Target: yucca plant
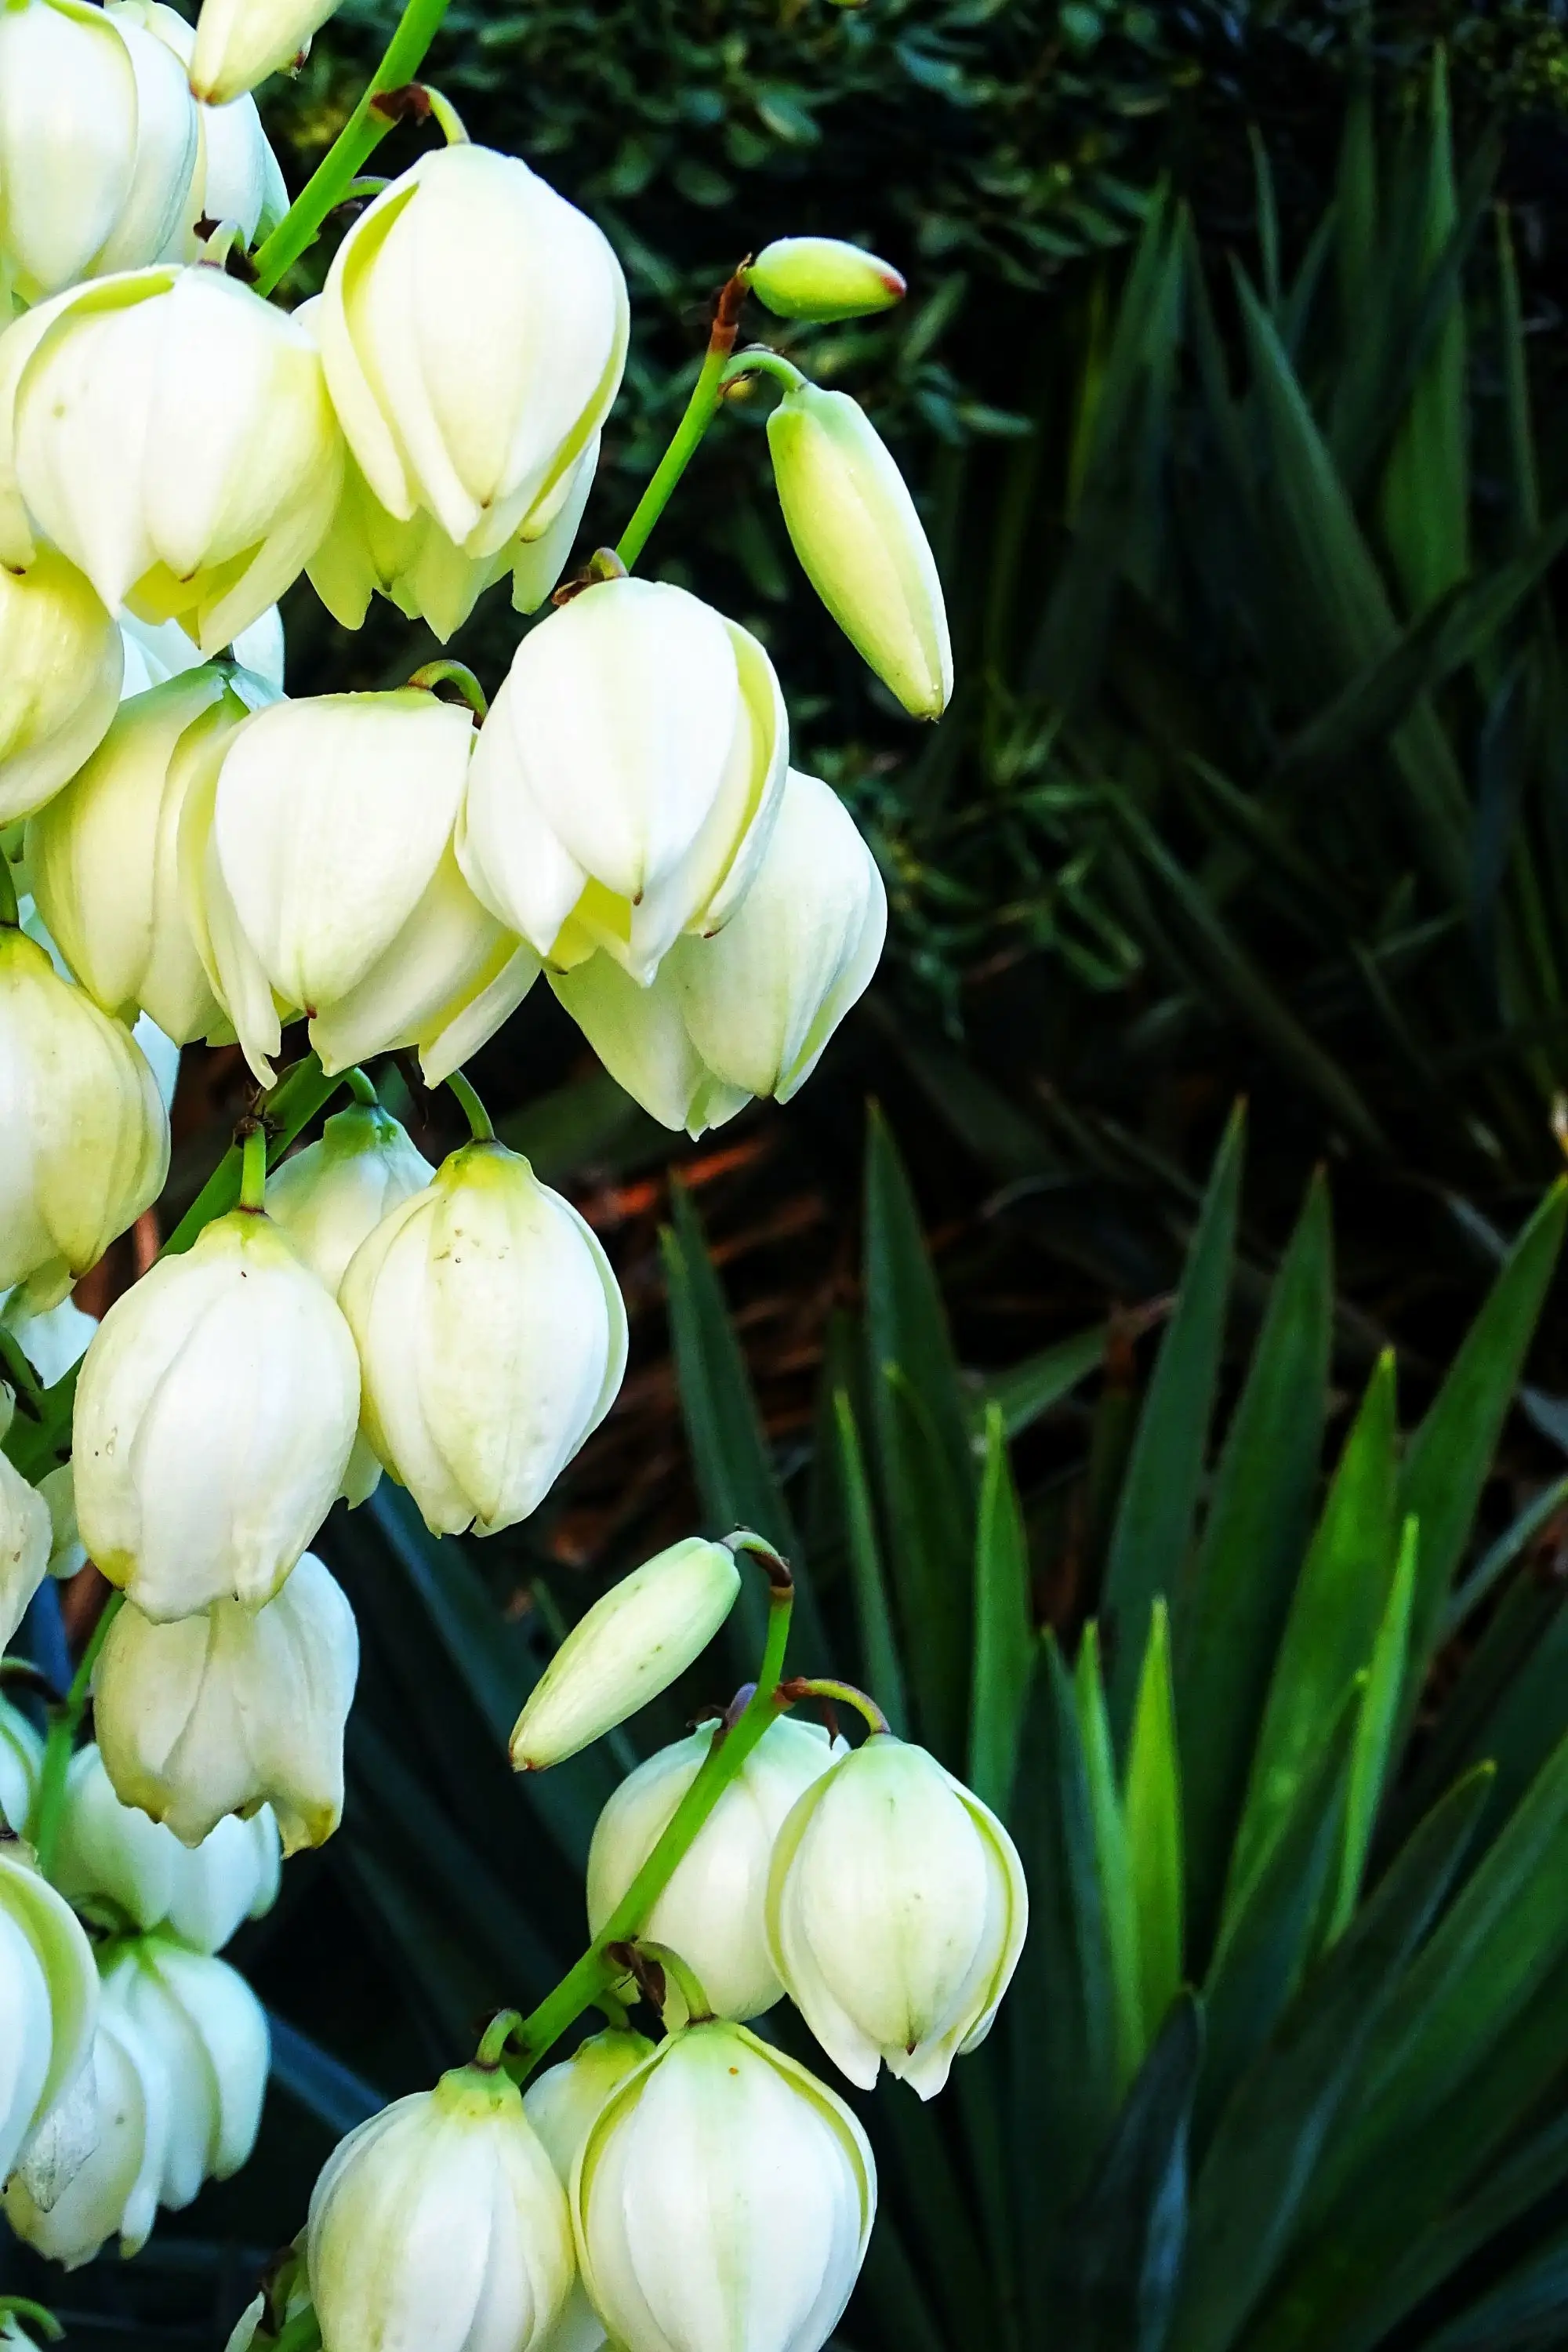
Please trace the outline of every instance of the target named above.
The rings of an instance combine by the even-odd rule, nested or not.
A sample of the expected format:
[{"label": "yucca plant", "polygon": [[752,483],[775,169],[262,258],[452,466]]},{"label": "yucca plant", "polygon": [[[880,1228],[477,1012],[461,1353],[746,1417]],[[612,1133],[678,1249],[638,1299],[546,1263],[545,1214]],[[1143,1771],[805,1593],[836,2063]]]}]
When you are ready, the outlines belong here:
[{"label": "yucca plant", "polygon": [[[798,1563],[800,1650],[874,1688],[895,1725],[931,1746],[1009,1818],[1032,1882],[1033,1925],[1022,1970],[989,2044],[960,2067],[946,2127],[898,2084],[859,2103],[880,2155],[885,2196],[869,2267],[841,2333],[847,2346],[1137,2347],[1137,2352],[1550,2346],[1568,2335],[1568,1651],[1559,1591],[1515,1567],[1564,1496],[1559,1481],[1485,1539],[1477,1522],[1568,1218],[1568,1187],[1552,1193],[1517,1237],[1454,1362],[1412,1429],[1401,1433],[1395,1362],[1381,1357],[1354,1403],[1333,1388],[1335,1309],[1329,1197],[1313,1182],[1237,1382],[1226,1376],[1244,1146],[1239,1115],[1222,1144],[1141,1404],[1127,1389],[1127,1324],[1094,1327],[982,1383],[960,1370],[907,1176],[879,1119],[868,1138],[861,1305],[836,1331],[812,1448],[785,1462],[767,1444],[696,1214],[676,1190],[665,1263],[692,1453],[710,1524],[753,1523]],[[580,1869],[596,1810],[631,1755],[621,1738],[546,1776],[513,1780],[504,1737],[560,1623],[543,1582],[527,1618],[500,1612],[477,1553],[427,1538],[401,1498],[380,1499],[331,1525],[324,1547],[361,1607],[367,1670],[350,1730],[351,1800],[344,1827],[292,1900],[289,1936],[263,1922],[245,1961],[282,2012],[270,2135],[237,2207],[246,2236],[291,2230],[322,2140],[470,2040],[472,2020],[502,1995],[544,1988],[581,1944]],[[684,1694],[700,1703],[751,1669],[754,1629],[742,1612]],[[203,2299],[244,2293],[244,2256],[172,2239]],[[114,2265],[89,2273],[82,2302],[118,2301],[89,2340],[140,2343]],[[1038,1475],[1041,1439],[1064,1420],[1075,1431]],[[222,2230],[226,2191],[208,2194],[200,2227]],[[315,1964],[289,1963],[312,1922]]]},{"label": "yucca plant", "polygon": [[1079,309],[1079,332],[1041,336],[1037,432],[1003,465],[971,457],[952,483],[950,576],[969,583],[969,658],[986,681],[970,695],[968,736],[859,789],[877,806],[903,888],[910,953],[929,975],[994,971],[1043,949],[1043,978],[949,995],[984,1065],[1002,1075],[1030,1057],[1057,1083],[1110,1106],[1173,1067],[1268,1086],[1375,1162],[1409,1161],[1467,1188],[1549,1169],[1548,1108],[1568,1072],[1568,906],[1562,761],[1565,691],[1554,569],[1568,535],[1551,419],[1552,381],[1533,370],[1513,223],[1497,195],[1498,142],[1456,156],[1441,57],[1421,104],[1391,120],[1363,88],[1348,110],[1332,201],[1303,241],[1282,227],[1267,152],[1257,140],[1254,222],[1242,247],[1220,244],[1168,195],[1155,205],[1131,267]]}]

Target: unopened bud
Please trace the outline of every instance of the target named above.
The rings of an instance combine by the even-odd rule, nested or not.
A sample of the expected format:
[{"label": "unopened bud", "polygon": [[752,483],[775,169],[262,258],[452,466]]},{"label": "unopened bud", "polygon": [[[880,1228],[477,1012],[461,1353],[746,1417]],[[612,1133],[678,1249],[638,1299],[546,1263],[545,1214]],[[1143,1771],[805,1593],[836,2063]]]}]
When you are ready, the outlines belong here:
[{"label": "unopened bud", "polygon": [[692,1537],[667,1549],[611,1588],[572,1628],[523,1707],[510,1739],[511,1762],[521,1771],[544,1769],[574,1755],[659,1695],[694,1661],[727,1618],[739,1591],[740,1578],[733,1554],[723,1546]]},{"label": "unopened bud", "polygon": [[826,322],[873,314],[895,306],[906,295],[906,280],[892,266],[852,243],[824,236],[805,236],[778,239],[768,245],[748,267],[744,276],[749,288],[774,315],[802,321]]}]

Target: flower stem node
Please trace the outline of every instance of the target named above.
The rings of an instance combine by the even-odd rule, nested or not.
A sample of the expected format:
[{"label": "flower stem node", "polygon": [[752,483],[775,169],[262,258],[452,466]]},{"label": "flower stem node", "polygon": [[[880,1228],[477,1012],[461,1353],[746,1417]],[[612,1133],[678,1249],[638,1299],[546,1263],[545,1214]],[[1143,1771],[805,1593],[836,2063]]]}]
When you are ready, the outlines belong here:
[{"label": "flower stem node", "polygon": [[902,300],[907,291],[906,280],[892,266],[856,245],[829,236],[804,236],[773,240],[758,254],[744,271],[748,289],[777,317],[809,322],[845,320],[884,311]]},{"label": "flower stem node", "polygon": [[353,1339],[339,1308],[267,1215],[241,1208],[207,1224],[188,1252],[162,1259],[110,1308],[84,1359],[75,1395],[73,1452],[78,1522],[90,1558],[146,1616],[163,1623],[228,1598],[258,1610],[276,1594],[320,1526],[342,1484],[359,1416],[360,1381]]},{"label": "flower stem node", "polygon": [[884,442],[858,404],[843,392],[824,390],[803,380],[788,391],[768,419],[768,436],[783,516],[798,559],[823,603],[862,656],[912,716],[934,720],[945,710],[952,688],[952,651],[945,606],[934,557],[905,482]]},{"label": "flower stem node", "polygon": [[[742,2021],[761,2014],[782,1999],[784,1989],[767,1952],[764,1906],[771,1854],[777,1832],[800,1794],[831,1768],[835,1752],[825,1731],[816,1725],[783,1717],[770,1725],[735,1780],[726,1788],[645,1920],[640,1936],[673,1948],[694,1969],[718,2015]],[[594,1832],[587,1865],[589,1933],[596,1936],[645,1863],[711,1748],[716,1727],[710,1723],[650,1757],[621,1784],[604,1808]]]},{"label": "flower stem node", "polygon": [[624,1375],[627,1336],[624,1305],[600,1244],[574,1207],[537,1181],[527,1160],[493,1140],[471,1143],[449,1156],[430,1183],[393,1208],[356,1251],[342,1281],[341,1300],[359,1349],[363,1376],[363,1433],[377,1460],[409,1490],[433,1532],[491,1534],[529,1516],[610,1407]]},{"label": "flower stem node", "polygon": [[270,1085],[285,1013],[308,1012],[311,1041],[330,1074],[394,1048],[417,1044],[428,1082],[436,1083],[493,1034],[538,977],[539,960],[478,903],[458,872],[451,845],[475,737],[468,710],[414,686],[388,693],[331,695],[278,703],[255,714],[226,746],[204,803],[192,802],[182,836],[188,906],[196,911],[205,961],[258,1081]]},{"label": "flower stem node", "polygon": [[310,2284],[324,2342],[335,2352],[383,2352],[395,2344],[430,2352],[529,2352],[544,2344],[566,2306],[574,2272],[567,2204],[549,2156],[525,2115],[521,2095],[504,2072],[466,2066],[445,2074],[433,2090],[398,2099],[348,2136],[328,2159],[311,2198],[306,2240]]},{"label": "flower stem node", "polygon": [[729,1616],[741,1585],[734,1556],[722,1545],[690,1537],[665,1549],[615,1585],[572,1628],[525,1704],[510,1738],[511,1761],[518,1770],[540,1770],[574,1755],[659,1695],[690,1665]]},{"label": "flower stem node", "polygon": [[869,2090],[882,2063],[927,2100],[943,2087],[953,2058],[983,2042],[1020,1957],[1027,1923],[1027,1891],[1017,1851],[1002,1822],[926,1751],[885,1734],[874,1735],[806,1790],[785,1821],[774,1848],[767,1899],[768,1947],[778,1976],[816,2038],[852,2083]]},{"label": "flower stem node", "polygon": [[801,2066],[736,2023],[712,2020],[674,2033],[609,2096],[580,2149],[572,2179],[573,2221],[586,2293],[611,2340],[633,2352],[708,2352],[713,2345],[767,2346],[778,2352],[818,2352],[847,2305],[867,2248],[876,2204],[876,2169],[866,2135],[845,2104]]},{"label": "flower stem node", "polygon": [[343,1734],[358,1672],[358,1633],[349,1601],[322,1562],[307,1551],[274,1600],[254,1613],[229,1601],[172,1624],[158,1624],[128,1603],[117,1614],[99,1662],[94,1688],[94,1722],[108,1774],[121,1798],[204,1855],[233,1814],[275,1817],[286,1853],[322,1844],[337,1827],[343,1802]]},{"label": "flower stem node", "polygon": [[457,843],[458,859],[478,897],[557,969],[570,969],[600,948],[645,985],[682,931],[717,931],[739,907],[766,846],[783,791],[788,754],[788,725],[774,669],[756,638],[681,589],[633,577],[595,583],[525,635],[477,740]]},{"label": "flower stem node", "polygon": [[839,1024],[868,986],[880,957],[887,928],[887,894],[874,858],[837,796],[817,778],[789,771],[774,824],[751,886],[731,919],[712,937],[684,935],[672,945],[650,984],[640,989],[614,959],[603,952],[551,979],[552,988],[613,1077],[657,1119],[695,1136],[725,1122],[755,1096],[788,1101],[808,1079]]},{"label": "flower stem node", "polygon": [[58,974],[46,950],[17,929],[0,923],[0,1289],[26,1282],[31,1308],[51,1307],[162,1192],[169,1164],[169,1122],[153,1070],[128,1030]]}]

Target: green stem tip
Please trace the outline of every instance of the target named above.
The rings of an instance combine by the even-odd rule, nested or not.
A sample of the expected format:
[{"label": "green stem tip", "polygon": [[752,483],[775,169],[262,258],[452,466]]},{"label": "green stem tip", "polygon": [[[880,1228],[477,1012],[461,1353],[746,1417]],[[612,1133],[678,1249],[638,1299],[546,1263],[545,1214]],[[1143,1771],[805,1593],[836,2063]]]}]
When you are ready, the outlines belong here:
[{"label": "green stem tip", "polygon": [[495,1139],[493,1125],[477,1092],[462,1072],[457,1069],[444,1081],[462,1109],[469,1125],[472,1139],[478,1143]]},{"label": "green stem tip", "polygon": [[260,1118],[255,1117],[237,1137],[242,1150],[238,1205],[242,1210],[257,1213],[264,1212],[268,1158],[268,1142],[266,1129]]}]

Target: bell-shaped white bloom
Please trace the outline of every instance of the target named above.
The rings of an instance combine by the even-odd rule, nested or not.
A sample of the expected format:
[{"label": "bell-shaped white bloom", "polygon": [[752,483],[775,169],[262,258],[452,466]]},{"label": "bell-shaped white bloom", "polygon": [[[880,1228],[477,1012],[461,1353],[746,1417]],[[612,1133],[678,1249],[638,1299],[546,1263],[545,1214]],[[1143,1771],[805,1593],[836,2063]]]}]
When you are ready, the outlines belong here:
[{"label": "bell-shaped white bloom", "polygon": [[474,2066],[448,2072],[431,2091],[400,2098],[350,2134],[328,2159],[310,2199],[306,2248],[310,2288],[324,2342],[335,2352],[391,2352],[394,2347],[419,2347],[419,2352],[531,2352],[545,2340],[565,2305],[574,2270],[566,2200],[549,2158],[524,2114],[521,2095],[503,2072]]},{"label": "bell-shaped white bloom", "polygon": [[620,384],[629,318],[624,275],[603,231],[515,157],[464,143],[426,153],[375,198],[341,243],[326,280],[317,324],[329,385],[348,444],[374,499],[399,521],[427,511],[456,547],[473,558],[494,556],[538,513],[552,513],[556,494],[602,425]]},{"label": "bell-shaped white bloom", "polygon": [[384,595],[410,619],[426,619],[437,639],[445,644],[468,617],[481,593],[510,572],[513,609],[527,614],[538,609],[558,583],[576,538],[596,469],[600,438],[597,433],[544,507],[533,510],[515,535],[492,556],[470,556],[447,537],[434,516],[420,509],[406,521],[387,512],[351,457],[332,527],[308,567],[312,584],[330,613],[349,629],[362,626],[373,594]]},{"label": "bell-shaped white bloom", "polygon": [[[288,208],[289,198],[281,173],[263,130],[255,101],[247,93],[221,105],[196,104],[197,145],[185,207],[184,236],[143,257],[196,259],[201,243],[195,231],[197,223],[234,225],[245,248],[254,244],[258,229],[274,225]],[[111,12],[119,20],[133,19],[157,37],[177,58],[187,76],[194,64],[196,32],[165,0],[108,0]]]},{"label": "bell-shaped white bloom", "polygon": [[[183,619],[205,654],[216,652],[262,614],[301,571],[329,526],[340,488],[343,450],[310,331],[212,266],[149,268],[61,298],[0,337],[0,376],[8,390],[8,418],[0,430],[12,447],[16,487],[31,522],[79,567],[111,610],[127,602],[149,620]],[[8,356],[3,346],[22,330],[26,339]]]},{"label": "bell-shaped white bloom", "polygon": [[26,840],[27,868],[37,908],[79,982],[104,1009],[130,1021],[143,1008],[171,1040],[179,1045],[224,1032],[226,1015],[208,980],[181,888],[181,819],[192,784],[265,695],[258,681],[232,685],[224,671],[196,667],[123,702],[99,750],[30,824]]},{"label": "bell-shaped white bloom", "polygon": [[4,1829],[19,1838],[26,1837],[43,1761],[43,1742],[40,1735],[16,1707],[0,1696],[0,1811]]},{"label": "bell-shaped white bloom", "polygon": [[772,240],[744,269],[747,286],[774,315],[807,321],[832,321],[870,315],[892,307],[904,298],[908,287],[901,274],[878,257],[853,244],[826,236],[801,236]]},{"label": "bell-shaped white bloom", "polygon": [[[25,573],[0,568],[0,824],[7,824],[42,806],[91,753],[107,730],[120,696],[122,663],[121,635],[91,584],[55,550],[43,549]],[[0,14],[0,46],[7,18]]]},{"label": "bell-shaped white bloom", "polygon": [[47,951],[17,929],[0,925],[0,1288],[26,1281],[31,1307],[51,1307],[159,1195],[168,1171],[169,1121],[152,1069],[125,1026],[104,1014],[84,992],[58,977]]},{"label": "bell-shaped white bloom", "polygon": [[175,2211],[191,2203],[205,2179],[227,2179],[247,2160],[256,2140],[269,2064],[269,2040],[264,2011],[246,1980],[226,1962],[160,1935],[148,1935],[121,1945],[103,1973],[103,2004],[106,2016],[128,2021],[167,2084],[168,2101],[157,2201]]},{"label": "bell-shaped white bloom", "polygon": [[726,1546],[691,1537],[666,1549],[610,1588],[573,1626],[524,1704],[510,1738],[511,1761],[517,1770],[541,1770],[572,1756],[658,1696],[696,1659],[728,1617],[741,1587],[733,1552]]},{"label": "bell-shaped white bloom", "polygon": [[875,2161],[863,2130],[845,2104],[801,2066],[738,2024],[712,2020],[675,2033],[607,2099],[576,2160],[572,2189],[573,2220],[584,2285],[611,2340],[635,2352],[731,2352],[732,2347],[767,2347],[767,2352],[818,2352],[847,2303],[867,2249],[876,2205]]},{"label": "bell-shaped white bloom", "polygon": [[4,1454],[0,1454],[0,1652],[16,1633],[27,1606],[47,1574],[53,1546],[52,1522],[47,1501],[21,1474]]},{"label": "bell-shaped white bloom", "polygon": [[179,2095],[153,2051],[127,2016],[108,2010],[100,2014],[86,2082],[90,2104],[84,2148],[51,2197],[38,2179],[36,2151],[5,2185],[3,2201],[5,2217],[17,2235],[41,2254],[73,2270],[91,2260],[110,2237],[118,2237],[121,2257],[132,2256],[145,2243],[155,2216],[163,2164],[171,2098]]},{"label": "bell-shaped white bloom", "polygon": [[318,1020],[361,988],[414,924],[447,849],[465,785],[474,733],[469,711],[413,687],[385,694],[341,694],[279,703],[256,714],[227,746],[218,775],[200,882],[214,978],[258,1078],[268,1084],[281,1037],[279,1006],[309,1013],[315,1044]]},{"label": "bell-shaped white bloom", "polygon": [[[641,2033],[613,2029],[584,2038],[569,2059],[534,2077],[523,2094],[524,2113],[543,2146],[563,2189],[569,2189],[572,2172],[580,2149],[610,2094],[651,2054],[656,2045]],[[604,2326],[592,2308],[579,2275],[574,2277],[567,2304],[548,2337],[547,2352],[598,2352],[606,2341]]]},{"label": "bell-shaped white bloom", "polygon": [[952,651],[944,601],[934,557],[905,482],[887,446],[858,403],[843,392],[825,390],[804,381],[788,391],[769,419],[767,428],[776,485],[787,530],[803,568],[826,606],[862,656],[912,716],[934,720],[944,711],[952,689]]},{"label": "bell-shaped white bloom", "polygon": [[338,1307],[264,1213],[238,1209],[205,1226],[188,1253],[163,1258],[110,1307],[83,1361],[76,1391],[73,1446],[79,1528],[91,1558],[146,1615],[164,1622],[231,1598],[256,1609],[273,1597],[321,1525],[342,1483],[357,1423],[360,1385],[353,1339]]},{"label": "bell-shaped white bloom", "polygon": [[88,1744],[71,1759],[54,1871],[62,1891],[81,1903],[105,1896],[142,1930],[167,1927],[197,1949],[214,1952],[228,1942],[243,1920],[263,1914],[276,1898],[279,1864],[278,1823],[265,1809],[247,1821],[220,1817],[199,1843],[188,1844],[116,1790],[99,1744]]},{"label": "bell-shaped white bloom", "polygon": [[269,75],[290,65],[308,49],[313,36],[332,14],[338,0],[203,0],[197,22],[192,82],[199,98],[218,106],[252,89]]},{"label": "bell-shaped white bloom", "polygon": [[437,1172],[395,1118],[379,1105],[354,1104],[326,1120],[321,1139],[293,1154],[268,1181],[267,1210],[302,1259],[335,1297],[353,1254],[386,1213],[432,1181]]},{"label": "bell-shaped white bloom", "polygon": [[178,62],[145,26],[143,10],[114,0],[103,10],[71,0],[15,0],[0,13],[0,274],[26,302],[36,302],[78,281],[155,261],[179,224],[198,154],[197,113]]},{"label": "bell-shaped white bloom", "polygon": [[682,590],[668,584],[620,577],[590,586],[524,637],[478,740],[458,842],[458,858],[479,898],[555,965],[566,968],[602,945],[638,981],[647,981],[682,930],[716,931],[740,904],[765,846],[787,771],[788,725],[773,665],[754,637]]},{"label": "bell-shaped white bloom", "polygon": [[342,1280],[340,1302],[357,1342],[363,1379],[362,1430],[379,1461],[412,1495],[433,1532],[491,1534],[529,1516],[611,1406],[624,1374],[627,1337],[624,1304],[600,1244],[572,1204],[536,1181],[527,1160],[489,1140],[467,1146],[448,1157],[429,1185],[392,1210],[356,1252]]},{"label": "bell-shaped white bloom", "polygon": [[263,1802],[271,1808],[287,1853],[322,1843],[339,1823],[343,1800],[343,1733],[358,1671],[358,1632],[348,1599],[321,1561],[307,1551],[276,1598],[254,1613],[229,1601],[171,1624],[158,1624],[126,1603],[110,1629],[94,1679],[94,1721],[107,1774],[119,1796],[204,1856],[228,1814],[255,1814]]},{"label": "bell-shaped white bloom", "polygon": [[[765,1899],[773,1845],[779,1830],[800,1794],[831,1767],[835,1751],[825,1729],[789,1717],[772,1723],[735,1779],[726,1788],[639,1929],[640,1937],[671,1948],[693,1970],[718,2015],[742,2021],[762,2014],[784,1996],[765,1940]],[[662,1835],[711,1748],[715,1727],[710,1722],[647,1759],[617,1789],[600,1813],[590,1847],[586,1889],[590,1934],[596,1937]]]},{"label": "bell-shaped white bloom", "polygon": [[817,779],[791,770],[756,876],[731,920],[712,938],[682,937],[669,950],[650,984],[642,989],[603,953],[551,980],[555,992],[612,1076],[656,1118],[695,1136],[722,1123],[756,1095],[788,1101],[810,1075],[840,1022],[869,984],[887,933],[887,895],[874,859],[837,795]]},{"label": "bell-shaped white bloom", "polygon": [[13,1840],[0,1841],[0,2180],[8,2175],[51,2108],[67,2095],[89,2061],[99,2010],[98,1973],[87,1935],[65,1898],[38,1874]]},{"label": "bell-shaped white bloom", "polygon": [[1021,1954],[1027,1921],[1027,1890],[1017,1851],[1001,1821],[923,1749],[878,1733],[805,1791],[783,1826],[774,1851],[767,1903],[769,1946],[776,1973],[818,2041],[850,2081],[869,2089],[882,2063],[926,2100],[943,2088],[953,2059],[984,2041]]}]

